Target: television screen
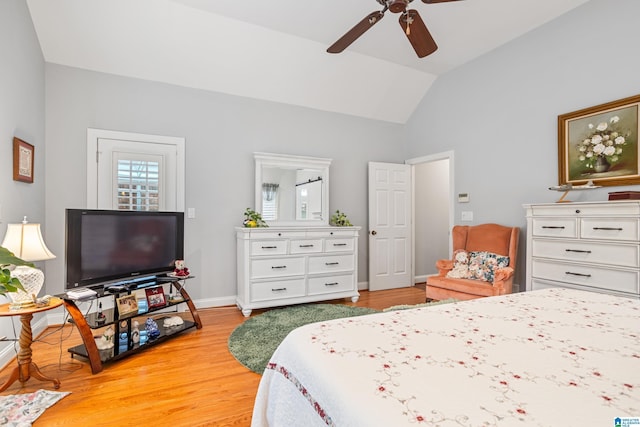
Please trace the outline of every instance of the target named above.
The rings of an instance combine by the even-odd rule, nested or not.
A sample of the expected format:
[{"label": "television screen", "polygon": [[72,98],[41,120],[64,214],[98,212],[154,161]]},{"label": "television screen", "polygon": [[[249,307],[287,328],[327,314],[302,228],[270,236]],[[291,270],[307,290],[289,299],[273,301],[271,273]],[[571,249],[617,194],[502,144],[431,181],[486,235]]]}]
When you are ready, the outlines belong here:
[{"label": "television screen", "polygon": [[184,217],[182,212],[156,212],[66,209],[66,289],[107,283],[147,275],[165,273],[173,270],[175,261],[183,258]]}]

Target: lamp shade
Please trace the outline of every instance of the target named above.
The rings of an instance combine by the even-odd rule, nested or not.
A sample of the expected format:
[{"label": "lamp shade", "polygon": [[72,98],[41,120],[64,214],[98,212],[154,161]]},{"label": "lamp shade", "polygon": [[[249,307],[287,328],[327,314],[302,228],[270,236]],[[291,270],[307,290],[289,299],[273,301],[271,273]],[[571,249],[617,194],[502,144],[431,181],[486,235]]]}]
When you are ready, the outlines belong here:
[{"label": "lamp shade", "polygon": [[41,233],[40,224],[23,222],[19,224],[8,224],[6,233],[3,241],[1,245],[5,248],[14,253],[16,257],[28,262],[48,260],[56,257],[47,247],[44,241]]},{"label": "lamp shade", "polygon": [[[55,256],[47,247],[43,239],[40,228],[40,224],[35,223],[31,224],[26,222],[26,216],[24,220],[21,224],[8,224],[6,233],[1,246],[12,252],[17,257],[27,262],[38,261],[42,261],[55,258]],[[44,274],[39,269],[26,266],[17,266],[11,271],[11,276],[18,279],[24,288],[24,291],[13,292],[8,294],[17,308],[23,308],[34,304],[38,294],[44,283]]]}]

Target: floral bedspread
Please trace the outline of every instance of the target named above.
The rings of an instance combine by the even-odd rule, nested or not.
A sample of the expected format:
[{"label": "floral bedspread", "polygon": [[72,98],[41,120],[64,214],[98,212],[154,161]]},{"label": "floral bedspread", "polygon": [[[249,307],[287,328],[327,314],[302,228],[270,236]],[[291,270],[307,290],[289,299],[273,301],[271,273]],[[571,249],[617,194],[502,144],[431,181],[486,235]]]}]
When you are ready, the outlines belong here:
[{"label": "floral bedspread", "polygon": [[640,417],[640,300],[567,289],[546,289],[530,292],[321,322],[297,328],[279,345],[263,375],[256,398],[252,426],[438,426],[613,426],[616,417]]}]

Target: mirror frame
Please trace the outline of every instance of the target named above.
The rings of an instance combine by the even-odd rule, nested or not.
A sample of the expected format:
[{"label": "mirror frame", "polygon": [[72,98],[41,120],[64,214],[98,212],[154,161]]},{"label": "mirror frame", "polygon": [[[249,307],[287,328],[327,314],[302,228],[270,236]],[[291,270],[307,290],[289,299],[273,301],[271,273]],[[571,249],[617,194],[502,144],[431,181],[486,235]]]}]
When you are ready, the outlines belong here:
[{"label": "mirror frame", "polygon": [[322,220],[296,220],[274,221],[265,221],[270,226],[295,226],[299,227],[320,226],[325,226],[329,224],[329,169],[332,159],[302,156],[254,152],[255,166],[255,210],[262,214],[262,182],[263,168],[267,167],[271,168],[278,167],[285,169],[317,169],[321,172],[322,180]]}]

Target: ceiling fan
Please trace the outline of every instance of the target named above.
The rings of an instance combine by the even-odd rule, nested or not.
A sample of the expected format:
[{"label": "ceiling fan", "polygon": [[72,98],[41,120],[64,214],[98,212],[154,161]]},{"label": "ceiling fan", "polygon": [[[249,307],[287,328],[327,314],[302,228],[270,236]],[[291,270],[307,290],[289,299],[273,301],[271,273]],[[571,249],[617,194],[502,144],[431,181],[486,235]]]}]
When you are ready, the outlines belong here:
[{"label": "ceiling fan", "polygon": [[[330,53],[340,53],[367,31],[370,28],[384,17],[384,13],[388,10],[393,13],[400,13],[399,23],[417,55],[421,58],[431,54],[437,50],[437,46],[418,12],[413,9],[407,9],[407,6],[414,0],[375,0],[384,7],[381,11],[376,11],[371,13],[358,23],[326,50]],[[428,4],[461,1],[459,0],[421,0]]]}]

